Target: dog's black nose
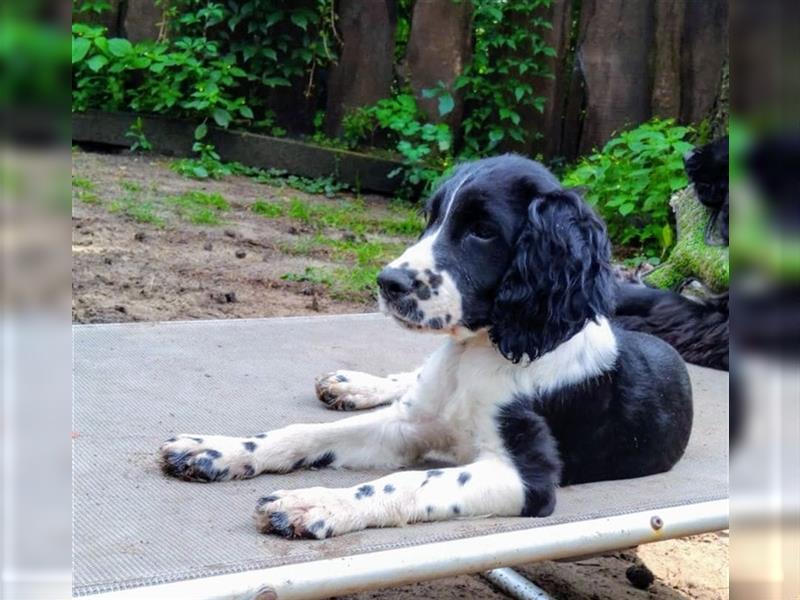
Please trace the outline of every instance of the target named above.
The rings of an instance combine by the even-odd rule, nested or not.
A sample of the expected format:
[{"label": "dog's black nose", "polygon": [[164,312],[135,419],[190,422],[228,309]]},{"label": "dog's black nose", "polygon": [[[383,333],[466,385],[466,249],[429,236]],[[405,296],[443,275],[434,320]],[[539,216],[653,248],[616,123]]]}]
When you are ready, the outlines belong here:
[{"label": "dog's black nose", "polygon": [[414,277],[407,269],[393,268],[386,267],[380,272],[377,279],[382,295],[388,300],[397,300],[409,294],[413,290]]}]

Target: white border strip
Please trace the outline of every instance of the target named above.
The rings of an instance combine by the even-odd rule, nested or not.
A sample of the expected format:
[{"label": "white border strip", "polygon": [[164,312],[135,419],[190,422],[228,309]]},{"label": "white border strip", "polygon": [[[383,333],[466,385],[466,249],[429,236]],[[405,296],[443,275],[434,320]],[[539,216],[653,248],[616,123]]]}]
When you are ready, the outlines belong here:
[{"label": "white border strip", "polygon": [[95,600],[186,599],[211,600],[309,600],[468,573],[545,560],[561,559],[615,550],[652,542],[725,529],[729,526],[729,503],[727,499],[562,524],[337,558],[131,589],[88,596]]}]

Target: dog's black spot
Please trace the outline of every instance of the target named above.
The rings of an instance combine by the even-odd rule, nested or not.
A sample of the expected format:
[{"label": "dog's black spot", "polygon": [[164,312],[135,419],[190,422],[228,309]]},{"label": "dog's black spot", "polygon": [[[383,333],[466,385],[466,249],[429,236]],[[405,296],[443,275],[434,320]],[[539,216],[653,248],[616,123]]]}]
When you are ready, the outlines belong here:
[{"label": "dog's black spot", "polygon": [[452,319],[452,315],[448,313],[448,314],[445,315],[445,321],[448,325],[450,323]]},{"label": "dog's black spot", "polygon": [[453,514],[457,515],[461,514],[461,510],[459,506],[457,505],[453,505],[451,508]]},{"label": "dog's black spot", "polygon": [[344,402],[344,407],[347,409],[351,410],[356,408],[355,402],[350,400]]},{"label": "dog's black spot", "polygon": [[459,475],[457,479],[458,483],[462,486],[471,479],[471,475],[468,471],[464,471],[459,474]]},{"label": "dog's black spot", "polygon": [[310,463],[309,463],[308,467],[312,469],[324,468],[328,466],[334,462],[335,458],[335,453],[331,451],[328,451],[323,454]]},{"label": "dog's black spot", "polygon": [[439,469],[433,469],[427,471],[427,476],[430,477],[437,477],[442,475],[443,471]]},{"label": "dog's black spot", "polygon": [[169,452],[162,456],[161,468],[164,473],[170,476],[182,478],[187,469],[188,461],[191,456],[188,452]]},{"label": "dog's black spot", "polygon": [[429,325],[432,329],[437,330],[442,329],[443,327],[443,323],[441,318],[437,317],[435,318],[434,318],[429,321]]},{"label": "dog's black spot", "polygon": [[227,479],[229,472],[229,468],[219,469],[214,467],[213,459],[202,455],[200,458],[196,458],[193,463],[187,464],[186,468],[181,475],[182,478],[194,481],[210,482],[223,480]]},{"label": "dog's black spot", "polygon": [[422,300],[428,300],[431,296],[431,291],[430,287],[424,284],[416,286],[416,295]]},{"label": "dog's black spot", "polygon": [[330,527],[326,530],[325,534],[325,538],[329,538],[332,537],[333,533],[333,529]]},{"label": "dog's black spot", "polygon": [[348,382],[349,380],[346,376],[339,374],[338,373],[335,377],[335,379],[339,382]]},{"label": "dog's black spot", "polygon": [[206,452],[205,453],[209,458],[214,459],[220,458],[222,455],[222,453],[216,450],[212,449],[208,449],[204,451]]},{"label": "dog's black spot", "polygon": [[245,477],[251,477],[255,475],[255,470],[251,465],[247,464],[245,464],[243,468],[244,469],[244,473],[243,473]]},{"label": "dog's black spot", "polygon": [[260,508],[267,504],[278,500],[280,498],[275,495],[270,495],[259,498],[257,502],[257,507]]},{"label": "dog's black spot", "polygon": [[443,282],[443,277],[438,274],[433,273],[429,275],[429,280],[430,286],[435,289],[439,288]]},{"label": "dog's black spot", "polygon": [[307,529],[309,532],[314,534],[318,531],[325,527],[325,521],[323,520],[318,520],[308,526]]},{"label": "dog's black spot", "polygon": [[288,516],[285,512],[277,512],[270,514],[269,519],[271,531],[287,538],[293,536],[293,529],[290,524]]},{"label": "dog's black spot", "polygon": [[365,497],[369,497],[374,494],[374,490],[373,486],[369,485],[361,485],[357,490],[355,497],[357,499],[361,499]]},{"label": "dog's black spot", "polygon": [[409,265],[409,263],[407,262],[403,262],[400,266],[400,268],[407,268]]},{"label": "dog's black spot", "polygon": [[302,458],[298,460],[291,466],[290,471],[298,470],[299,469],[304,465],[306,460],[305,458]]},{"label": "dog's black spot", "polygon": [[246,450],[250,452],[254,452],[257,446],[256,443],[250,441],[246,441],[242,443],[244,444],[243,445]]},{"label": "dog's black spot", "polygon": [[198,443],[203,443],[203,438],[197,437],[190,437],[188,438]]},{"label": "dog's black spot", "polygon": [[259,433],[252,437],[262,439],[267,437],[267,433]]},{"label": "dog's black spot", "polygon": [[389,494],[394,492],[396,488],[391,484],[386,484],[383,489],[384,493],[385,493]]},{"label": "dog's black spot", "polygon": [[426,514],[430,516],[432,514],[433,510],[433,506],[429,505],[427,506],[426,507]]}]

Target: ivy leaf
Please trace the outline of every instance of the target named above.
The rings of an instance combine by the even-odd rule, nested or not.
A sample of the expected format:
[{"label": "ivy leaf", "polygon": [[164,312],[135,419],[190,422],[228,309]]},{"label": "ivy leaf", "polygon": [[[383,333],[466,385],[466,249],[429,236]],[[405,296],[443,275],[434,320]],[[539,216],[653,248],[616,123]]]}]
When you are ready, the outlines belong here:
[{"label": "ivy leaf", "polygon": [[113,38],[108,40],[108,48],[110,53],[117,57],[125,57],[133,52],[133,46],[127,39],[121,38]]},{"label": "ivy leaf", "polygon": [[426,88],[422,90],[422,97],[427,99],[432,98],[436,96],[439,90],[436,88]]},{"label": "ivy leaf", "polygon": [[203,179],[208,177],[208,172],[203,166],[197,165],[193,167],[192,168],[192,172],[195,176],[199,178],[203,178]]},{"label": "ivy leaf", "polygon": [[304,14],[300,13],[292,13],[290,18],[293,23],[305,31],[307,28],[308,22],[307,18]]},{"label": "ivy leaf", "polygon": [[93,72],[97,72],[104,66],[108,63],[108,59],[102,55],[94,55],[87,61],[87,65]]},{"label": "ivy leaf", "polygon": [[91,42],[85,38],[80,37],[78,38],[72,37],[72,65],[84,59],[90,48]]},{"label": "ivy leaf", "polygon": [[220,127],[227,128],[231,120],[231,115],[227,110],[220,108],[215,108],[212,114],[212,116],[215,121]]},{"label": "ivy leaf", "polygon": [[517,101],[521,100],[525,93],[525,89],[521,86],[517,86],[514,90],[514,94]]},{"label": "ivy leaf", "polygon": [[489,137],[490,141],[493,145],[499,143],[504,137],[504,132],[498,129],[494,129],[489,132]]},{"label": "ivy leaf", "polygon": [[254,115],[251,109],[247,106],[241,106],[239,109],[239,113],[244,117],[249,119],[253,119]]},{"label": "ivy leaf", "polygon": [[283,87],[287,87],[291,85],[289,81],[285,78],[281,77],[269,77],[262,80],[264,84],[269,87],[277,87],[281,86]]},{"label": "ivy leaf", "polygon": [[626,203],[621,206],[620,206],[618,210],[621,215],[625,216],[629,214],[634,210],[635,206],[633,203]]},{"label": "ivy leaf", "polygon": [[204,123],[200,123],[195,130],[194,135],[195,140],[201,140],[206,137],[207,131],[207,125]]},{"label": "ivy leaf", "polygon": [[438,110],[441,117],[451,112],[454,108],[455,104],[454,100],[452,96],[449,92],[446,92],[440,96],[439,99]]}]

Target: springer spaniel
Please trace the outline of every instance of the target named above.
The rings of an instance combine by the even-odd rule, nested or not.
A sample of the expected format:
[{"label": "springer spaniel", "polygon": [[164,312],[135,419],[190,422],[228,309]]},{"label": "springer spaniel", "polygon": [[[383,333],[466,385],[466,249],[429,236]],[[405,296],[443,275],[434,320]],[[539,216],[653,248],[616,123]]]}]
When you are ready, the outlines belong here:
[{"label": "springer spaniel", "polygon": [[691,385],[683,360],[667,343],[649,335],[618,329],[609,322],[614,294],[609,244],[603,223],[575,192],[563,189],[553,175],[540,164],[511,154],[463,164],[439,187],[427,204],[428,223],[422,237],[379,274],[380,308],[405,328],[442,333],[443,344],[416,372],[380,377],[352,371],[337,371],[317,379],[317,394],[329,407],[346,410],[390,406],[332,423],[292,425],[250,437],[179,435],[161,446],[162,467],[167,474],[186,480],[217,481],[306,468],[409,468],[430,452],[447,453],[457,467],[402,471],[346,489],[313,488],[276,491],[258,500],[255,513],[258,530],[290,538],[323,538],[372,527],[486,515],[543,517],[554,512],[558,485],[643,476],[668,470],[681,458],[690,434],[692,416]]}]

